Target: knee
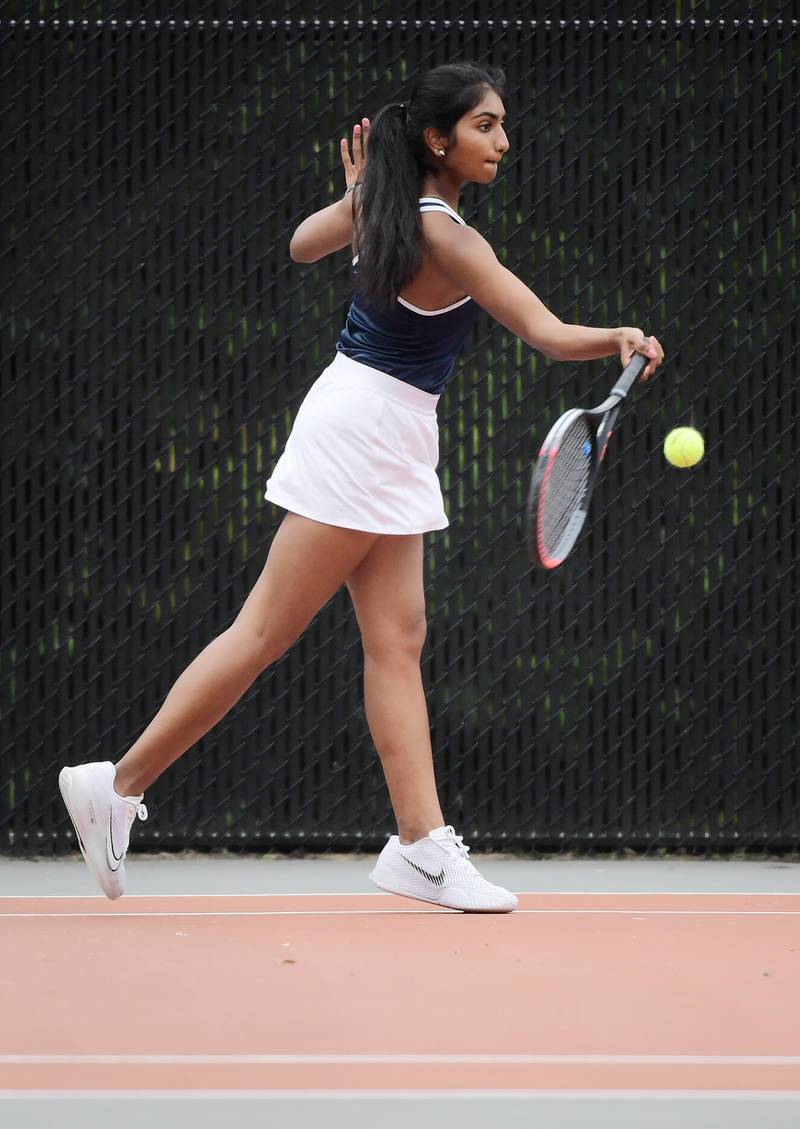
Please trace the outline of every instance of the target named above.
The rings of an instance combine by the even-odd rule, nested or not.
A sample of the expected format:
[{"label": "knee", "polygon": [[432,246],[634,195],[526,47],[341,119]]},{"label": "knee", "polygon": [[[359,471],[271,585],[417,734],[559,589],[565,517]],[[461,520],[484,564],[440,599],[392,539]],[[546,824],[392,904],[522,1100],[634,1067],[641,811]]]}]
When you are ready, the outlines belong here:
[{"label": "knee", "polygon": [[427,634],[427,622],[424,609],[398,619],[389,619],[372,625],[366,630],[362,629],[362,642],[365,656],[379,661],[394,660],[402,658],[419,662]]},{"label": "knee", "polygon": [[295,640],[288,638],[278,637],[269,626],[252,623],[244,617],[239,617],[228,630],[235,637],[237,645],[250,660],[256,674],[258,674],[282,657]]}]

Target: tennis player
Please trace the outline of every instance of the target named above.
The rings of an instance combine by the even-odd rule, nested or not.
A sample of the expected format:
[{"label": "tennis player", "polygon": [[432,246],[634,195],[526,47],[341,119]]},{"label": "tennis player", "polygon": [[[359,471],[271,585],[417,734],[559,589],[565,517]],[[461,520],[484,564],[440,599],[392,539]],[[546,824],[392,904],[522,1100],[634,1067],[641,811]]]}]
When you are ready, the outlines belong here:
[{"label": "tennis player", "polygon": [[485,238],[465,224],[458,211],[460,191],[469,183],[490,186],[510,146],[504,128],[504,75],[498,70],[458,63],[438,67],[416,79],[406,103],[387,104],[371,124],[365,117],[340,147],[347,189],[340,200],[304,219],[290,240],[291,259],[309,264],[352,245],[355,294],[332,361],[312,385],[297,414],[287,445],[266,486],[266,498],[288,511],[272,542],[263,571],[232,625],[208,645],[179,677],[155,718],[120,761],[92,763],[62,769],[58,782],[88,866],[108,898],[118,898],[125,886],[124,861],[133,821],[147,817],[143,793],[168,767],[225,715],[264,670],[281,657],[343,583],[349,590],[363,641],[366,714],[387,782],[398,833],[390,837],[369,877],[383,890],[463,911],[508,912],[518,904],[514,894],[488,882],[468,859],[469,847],[445,820],[437,795],[420,659],[426,635],[422,534],[448,526],[436,470],[438,457],[437,405],[479,306],[544,356],[564,360],[586,360],[619,354],[624,365],[638,349],[650,358],[642,379],[648,378],[664,358],[660,345],[636,327],[596,328],[562,323],[526,285],[500,264]]}]

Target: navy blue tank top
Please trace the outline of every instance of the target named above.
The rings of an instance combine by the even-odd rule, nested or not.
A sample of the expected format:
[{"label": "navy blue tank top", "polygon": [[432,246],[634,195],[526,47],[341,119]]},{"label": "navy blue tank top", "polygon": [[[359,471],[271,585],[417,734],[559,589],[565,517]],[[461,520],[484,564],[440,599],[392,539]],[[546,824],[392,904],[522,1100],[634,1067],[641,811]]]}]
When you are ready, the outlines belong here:
[{"label": "navy blue tank top", "polygon": [[[437,395],[443,391],[453,371],[458,354],[477,314],[477,305],[469,295],[450,306],[434,311],[422,310],[398,296],[393,309],[387,311],[370,308],[357,291],[349,309],[345,325],[337,342],[336,349],[355,360],[393,376],[422,390]],[[444,201],[435,197],[420,198],[420,212],[436,211],[445,213],[464,226],[464,220]],[[358,256],[352,261],[356,267]]]}]

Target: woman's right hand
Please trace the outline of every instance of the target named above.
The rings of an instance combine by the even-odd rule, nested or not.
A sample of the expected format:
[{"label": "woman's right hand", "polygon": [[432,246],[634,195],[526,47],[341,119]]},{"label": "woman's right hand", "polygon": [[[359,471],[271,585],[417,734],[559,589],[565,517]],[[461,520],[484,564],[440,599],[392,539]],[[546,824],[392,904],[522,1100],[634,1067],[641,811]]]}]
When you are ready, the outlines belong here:
[{"label": "woman's right hand", "polygon": [[651,376],[663,361],[665,356],[663,348],[654,336],[647,337],[641,329],[630,327],[622,327],[616,330],[621,362],[623,367],[628,365],[634,353],[638,352],[650,358],[650,362],[643,371],[639,379],[644,382]]}]

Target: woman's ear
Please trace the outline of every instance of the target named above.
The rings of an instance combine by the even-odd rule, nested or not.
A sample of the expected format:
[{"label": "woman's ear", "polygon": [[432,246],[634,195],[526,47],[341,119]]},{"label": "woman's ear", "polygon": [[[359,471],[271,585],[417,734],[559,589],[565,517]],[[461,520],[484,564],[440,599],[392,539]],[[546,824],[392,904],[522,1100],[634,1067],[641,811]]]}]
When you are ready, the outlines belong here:
[{"label": "woman's ear", "polygon": [[440,156],[447,150],[447,141],[434,127],[427,127],[423,132],[423,136],[427,146],[435,156]]}]

